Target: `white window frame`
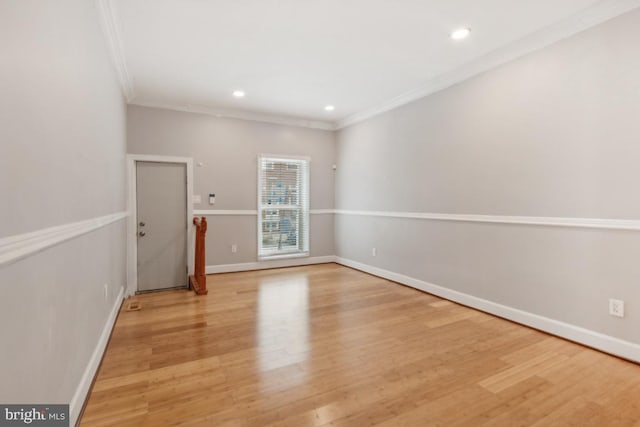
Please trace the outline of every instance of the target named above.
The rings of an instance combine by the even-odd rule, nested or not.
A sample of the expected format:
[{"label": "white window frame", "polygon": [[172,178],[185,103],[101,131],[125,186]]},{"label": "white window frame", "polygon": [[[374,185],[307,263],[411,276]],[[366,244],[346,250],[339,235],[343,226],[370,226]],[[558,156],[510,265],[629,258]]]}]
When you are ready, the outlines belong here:
[{"label": "white window frame", "polygon": [[[258,261],[291,258],[308,257],[310,244],[309,239],[309,227],[310,181],[309,177],[310,173],[311,158],[306,156],[296,156],[272,154],[259,154],[257,158],[257,172],[258,176],[257,183],[257,237]],[[302,184],[306,190],[306,196],[303,200],[303,204],[299,209],[296,205],[304,219],[306,225],[302,230],[298,227],[297,232],[302,234],[303,248],[293,251],[282,251],[277,253],[266,255],[263,254],[262,240],[262,219],[264,210],[283,209],[293,209],[293,206],[284,206],[262,205],[262,180],[263,176],[261,168],[262,159],[267,159],[277,161],[304,161],[308,163],[302,178]],[[301,239],[300,234],[297,239]]]}]

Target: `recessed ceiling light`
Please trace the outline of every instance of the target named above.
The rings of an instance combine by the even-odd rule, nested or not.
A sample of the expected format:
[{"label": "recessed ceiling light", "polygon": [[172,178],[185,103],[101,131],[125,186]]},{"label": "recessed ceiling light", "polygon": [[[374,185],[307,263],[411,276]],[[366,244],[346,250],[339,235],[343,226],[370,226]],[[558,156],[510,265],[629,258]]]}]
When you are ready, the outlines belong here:
[{"label": "recessed ceiling light", "polygon": [[233,92],[233,96],[237,98],[243,98],[245,96],[245,92],[241,90],[236,90]]},{"label": "recessed ceiling light", "polygon": [[333,111],[335,110],[335,106],[331,105],[328,105],[324,107],[325,111]]},{"label": "recessed ceiling light", "polygon": [[461,40],[466,38],[470,35],[471,31],[469,28],[459,28],[461,29],[457,29],[450,34],[450,37],[454,40]]}]

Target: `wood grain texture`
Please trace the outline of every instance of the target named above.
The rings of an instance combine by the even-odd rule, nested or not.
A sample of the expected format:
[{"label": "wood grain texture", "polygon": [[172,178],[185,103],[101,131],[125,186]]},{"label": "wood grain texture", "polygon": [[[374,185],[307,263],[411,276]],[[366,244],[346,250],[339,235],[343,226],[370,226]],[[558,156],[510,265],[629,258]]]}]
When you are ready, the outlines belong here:
[{"label": "wood grain texture", "polygon": [[595,426],[640,426],[640,366],[584,347],[334,263],[313,266],[207,276],[209,294],[200,298],[188,291],[170,291],[134,297],[142,303],[142,311],[121,312],[81,422],[85,426],[153,426],[174,425],[203,426],[414,426],[437,425],[543,426],[562,425]]},{"label": "wood grain texture", "polygon": [[205,295],[208,293],[207,288],[207,280],[205,272],[206,268],[206,235],[208,227],[207,219],[204,216],[200,218],[193,218],[193,223],[195,227],[195,231],[196,239],[195,243],[194,268],[194,274],[189,277],[189,284],[191,289],[198,295]]}]

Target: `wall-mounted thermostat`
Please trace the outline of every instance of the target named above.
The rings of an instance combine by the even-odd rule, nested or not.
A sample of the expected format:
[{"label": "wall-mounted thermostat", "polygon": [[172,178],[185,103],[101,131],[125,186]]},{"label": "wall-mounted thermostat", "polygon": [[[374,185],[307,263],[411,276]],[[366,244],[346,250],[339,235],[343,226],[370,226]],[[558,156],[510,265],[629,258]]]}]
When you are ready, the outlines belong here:
[{"label": "wall-mounted thermostat", "polygon": [[215,194],[211,193],[209,195],[209,203],[210,205],[214,205],[215,203]]}]

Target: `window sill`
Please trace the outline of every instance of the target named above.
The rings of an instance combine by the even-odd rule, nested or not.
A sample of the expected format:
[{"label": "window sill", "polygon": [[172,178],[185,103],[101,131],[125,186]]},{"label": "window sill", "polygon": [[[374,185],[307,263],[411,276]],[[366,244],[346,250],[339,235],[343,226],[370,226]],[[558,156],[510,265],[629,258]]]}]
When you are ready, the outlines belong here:
[{"label": "window sill", "polygon": [[295,252],[293,253],[281,254],[261,256],[258,257],[258,261],[265,261],[285,259],[296,258],[302,258],[309,257],[309,253],[307,252]]}]

